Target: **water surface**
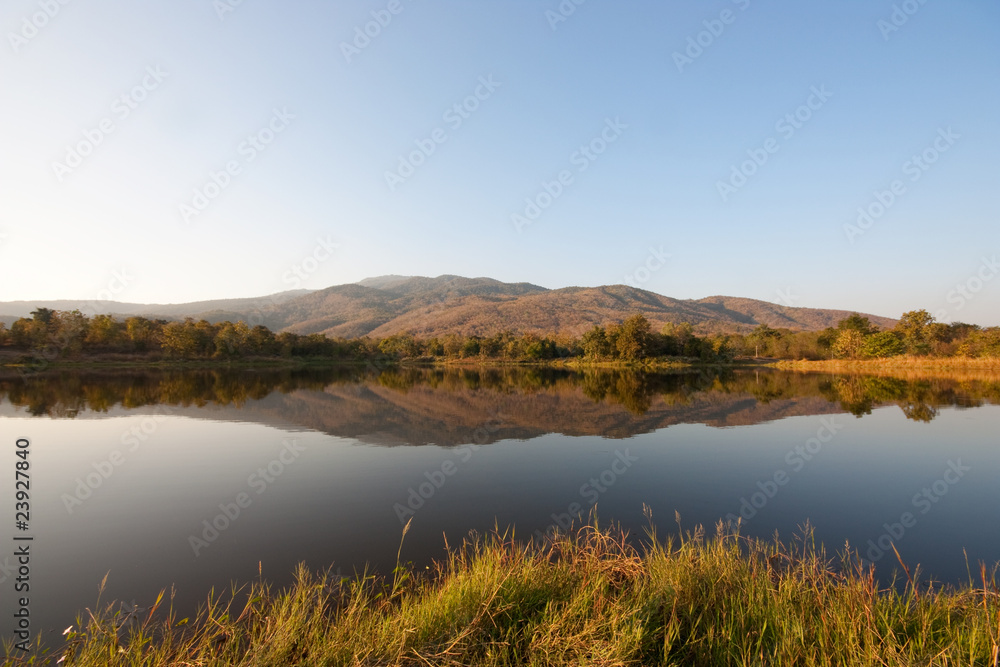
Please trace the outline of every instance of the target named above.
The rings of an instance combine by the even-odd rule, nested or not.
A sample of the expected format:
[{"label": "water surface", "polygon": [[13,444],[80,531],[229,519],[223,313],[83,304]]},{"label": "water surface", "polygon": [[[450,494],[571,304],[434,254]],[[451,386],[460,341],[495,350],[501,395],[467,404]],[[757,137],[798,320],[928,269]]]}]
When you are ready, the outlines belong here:
[{"label": "water surface", "polygon": [[[7,464],[14,468],[14,439],[27,436],[32,442],[32,627],[62,630],[82,608],[95,605],[100,581],[107,575],[106,597],[149,605],[160,589],[176,587],[178,606],[189,612],[211,590],[259,577],[285,585],[298,562],[348,575],[366,565],[384,572],[393,567],[404,521],[413,520],[401,557],[420,566],[441,556],[445,538],[454,546],[470,531],[512,526],[523,537],[538,536],[596,507],[602,522],[614,520],[640,537],[646,524],[642,505],[649,505],[661,535],[676,530],[675,511],[686,529],[741,516],[744,534],[791,539],[808,520],[818,538],[834,551],[848,542],[874,563],[883,582],[891,578],[896,556],[883,554],[891,539],[908,564],[941,581],[957,583],[967,579],[966,563],[1000,561],[1000,491],[996,482],[1000,468],[1000,378],[987,375],[900,378],[799,374],[762,370],[660,374],[614,371],[579,373],[541,369],[437,370],[403,369],[378,374],[349,368],[323,371],[54,372],[30,377],[0,376],[0,428]],[[7,480],[2,487],[0,574],[0,614],[12,618],[13,488]]]}]

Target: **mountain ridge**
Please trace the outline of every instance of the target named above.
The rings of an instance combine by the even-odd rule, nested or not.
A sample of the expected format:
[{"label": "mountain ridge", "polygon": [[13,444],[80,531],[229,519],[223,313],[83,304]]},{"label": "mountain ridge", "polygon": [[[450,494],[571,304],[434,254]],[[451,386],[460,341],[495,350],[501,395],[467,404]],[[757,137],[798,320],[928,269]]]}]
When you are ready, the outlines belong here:
[{"label": "mountain ridge", "polygon": [[[68,310],[78,308],[89,315],[105,312],[120,316],[139,315],[150,318],[179,319],[190,317],[212,321],[243,320],[251,325],[262,324],[275,331],[289,331],[301,334],[319,333],[333,337],[383,337],[406,331],[423,338],[451,334],[486,336],[506,329],[523,333],[552,334],[578,336],[591,327],[620,321],[637,312],[648,318],[656,331],[668,323],[690,322],[699,333],[748,331],[761,324],[795,330],[819,330],[835,324],[855,311],[785,306],[755,299],[717,295],[696,299],[678,299],[627,285],[575,286],[551,289],[525,282],[507,283],[487,277],[469,278],[448,274],[435,277],[387,275],[317,290],[297,290],[260,297],[211,300],[177,304],[142,304],[64,300],[0,302],[0,320],[8,324],[38,307]],[[886,329],[895,325],[895,319],[866,314],[874,324]]]}]

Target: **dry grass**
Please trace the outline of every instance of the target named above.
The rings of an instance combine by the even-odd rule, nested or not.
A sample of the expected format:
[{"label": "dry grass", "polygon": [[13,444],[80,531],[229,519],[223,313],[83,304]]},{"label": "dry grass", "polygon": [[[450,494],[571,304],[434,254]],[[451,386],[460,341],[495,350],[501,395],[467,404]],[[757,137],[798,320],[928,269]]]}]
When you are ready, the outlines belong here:
[{"label": "dry grass", "polygon": [[903,379],[946,379],[996,381],[1000,380],[1000,358],[977,358],[955,357],[940,358],[911,356],[900,356],[883,359],[851,360],[811,360],[780,361],[768,365],[782,370],[857,373],[891,376]]},{"label": "dry grass", "polygon": [[544,544],[524,545],[505,533],[469,538],[425,575],[400,566],[386,579],[363,574],[347,581],[300,568],[294,586],[280,592],[261,582],[210,600],[190,623],[180,621],[160,602],[149,612],[125,614],[115,605],[107,605],[81,619],[63,648],[27,660],[28,665],[65,658],[62,664],[79,666],[136,665],[260,666],[275,665],[865,665],[997,665],[1000,642],[1000,602],[994,574],[982,567],[975,581],[959,589],[930,588],[910,579],[905,586],[880,589],[871,572],[848,554],[831,562],[807,531],[791,544],[747,539],[719,525],[715,536],[707,539],[699,528],[682,539],[659,540],[651,529],[642,549],[634,548],[620,531],[599,528],[595,522],[570,535],[561,535]]}]

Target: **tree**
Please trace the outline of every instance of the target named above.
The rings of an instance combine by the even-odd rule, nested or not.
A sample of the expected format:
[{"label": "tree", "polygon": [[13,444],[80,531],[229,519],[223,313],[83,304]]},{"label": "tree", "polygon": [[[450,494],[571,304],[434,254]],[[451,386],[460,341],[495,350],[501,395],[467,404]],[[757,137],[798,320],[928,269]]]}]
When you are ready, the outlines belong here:
[{"label": "tree", "polygon": [[48,335],[46,323],[37,319],[18,318],[11,326],[10,335],[13,346],[24,349],[33,348],[41,348],[45,346]]},{"label": "tree", "polygon": [[772,339],[780,338],[781,334],[778,330],[773,329],[766,324],[762,323],[751,332],[747,339],[749,343],[754,345],[754,356],[757,357],[761,348],[767,353]]},{"label": "tree", "polygon": [[596,325],[591,329],[583,334],[581,344],[585,358],[600,360],[609,357],[611,354],[610,346],[604,328]]},{"label": "tree", "polygon": [[234,323],[228,321],[222,324],[214,338],[215,351],[213,356],[226,357],[238,357],[246,355],[249,350],[250,331],[246,323],[241,320]]},{"label": "tree", "polygon": [[635,314],[626,319],[619,328],[616,343],[617,350],[621,359],[632,360],[640,359],[647,356],[650,340],[650,322],[641,314]]},{"label": "tree", "polygon": [[154,335],[156,327],[155,323],[143,317],[134,316],[125,319],[125,337],[132,349],[138,352],[146,352],[154,342]]},{"label": "tree", "polygon": [[217,349],[215,343],[216,328],[203,319],[196,323],[192,318],[186,318],[184,322],[171,322],[162,328],[162,346],[165,351],[176,357],[189,358],[211,355]]},{"label": "tree", "polygon": [[905,353],[906,347],[897,335],[894,332],[886,331],[875,333],[864,340],[861,350],[861,354],[866,357],[877,358],[886,358],[900,355]]},{"label": "tree", "polygon": [[420,356],[420,348],[412,333],[398,333],[385,338],[380,341],[378,345],[379,351],[386,355],[399,359],[403,358]]},{"label": "tree", "polygon": [[40,307],[30,313],[34,321],[43,323],[48,326],[51,322],[53,317],[56,313],[54,310],[44,307]]},{"label": "tree", "polygon": [[444,345],[436,336],[426,342],[426,354],[434,356],[444,356]]},{"label": "tree", "polygon": [[853,314],[839,322],[837,326],[838,333],[847,330],[853,330],[858,332],[863,336],[867,336],[876,333],[878,329],[868,318],[857,313]]},{"label": "tree", "polygon": [[90,319],[89,325],[84,342],[88,347],[102,349],[113,349],[119,347],[124,341],[125,326],[110,315],[104,314],[99,314]]},{"label": "tree", "polygon": [[865,337],[857,329],[851,328],[846,328],[838,334],[832,349],[837,357],[856,358],[859,356],[865,341]]},{"label": "tree", "polygon": [[672,353],[677,354],[685,354],[685,350],[690,340],[694,339],[693,326],[687,321],[679,323],[668,322],[661,330],[661,335],[666,339],[663,345],[673,348]]},{"label": "tree", "polygon": [[463,342],[461,348],[461,355],[464,357],[471,357],[479,355],[480,351],[480,339],[477,337],[470,337]]},{"label": "tree", "polygon": [[721,334],[717,334],[705,338],[702,343],[700,352],[701,360],[711,362],[727,362],[732,360],[735,355],[727,336]]},{"label": "tree", "polygon": [[190,318],[185,322],[172,322],[163,327],[162,334],[162,348],[172,356],[183,358],[190,358],[196,355],[198,347]]},{"label": "tree", "polygon": [[928,327],[934,322],[934,318],[925,309],[905,312],[900,318],[895,328],[902,338],[907,350],[914,354],[927,354],[930,349],[930,342],[928,334]]},{"label": "tree", "polygon": [[256,325],[250,331],[247,338],[247,343],[249,351],[254,354],[261,355],[273,355],[278,352],[274,334],[266,327],[262,325]]},{"label": "tree", "polygon": [[52,330],[55,343],[62,353],[77,353],[82,351],[83,344],[89,328],[89,319],[78,310],[71,311],[58,311],[51,315],[48,326]]},{"label": "tree", "polygon": [[827,351],[831,350],[838,334],[838,330],[832,327],[827,327],[821,332],[819,334],[816,341],[820,351]]}]

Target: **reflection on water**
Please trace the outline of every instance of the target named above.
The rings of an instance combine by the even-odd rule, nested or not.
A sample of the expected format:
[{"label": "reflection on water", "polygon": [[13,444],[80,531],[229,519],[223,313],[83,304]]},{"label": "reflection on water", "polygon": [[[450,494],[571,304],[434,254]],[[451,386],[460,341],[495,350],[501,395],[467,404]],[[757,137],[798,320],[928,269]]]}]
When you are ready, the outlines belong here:
[{"label": "reflection on water", "polygon": [[294,425],[352,438],[378,433],[393,440],[384,444],[460,444],[468,428],[501,409],[515,422],[491,434],[491,440],[531,437],[541,432],[626,437],[678,423],[701,423],[717,426],[749,425],[786,417],[844,411],[860,417],[883,405],[898,405],[909,420],[928,422],[945,406],[968,407],[1000,403],[1000,374],[974,373],[933,378],[783,372],[770,370],[705,370],[670,373],[651,373],[628,369],[576,371],[526,367],[488,368],[392,368],[376,374],[358,366],[322,369],[161,371],[54,372],[36,375],[26,382],[12,374],[0,375],[0,398],[33,416],[72,418],[84,413],[104,413],[116,407],[131,409],[160,405],[185,407],[242,408],[252,402],[259,404],[261,413],[240,418]]},{"label": "reflection on water", "polygon": [[[377,373],[358,366],[328,369],[49,372],[27,378],[0,373],[0,433],[32,439],[33,614],[38,627],[64,629],[77,611],[95,602],[98,583],[109,573],[107,597],[149,605],[160,589],[177,586],[177,605],[190,609],[212,589],[259,576],[286,584],[296,564],[341,568],[346,575],[367,564],[381,571],[392,570],[404,521],[414,518],[403,548],[403,560],[421,564],[441,556],[445,535],[453,545],[470,531],[513,525],[521,536],[535,535],[592,510],[641,536],[646,504],[666,534],[677,510],[687,528],[742,514],[745,534],[789,538],[806,519],[816,527],[816,537],[835,550],[847,541],[870,555],[882,580],[891,576],[895,557],[884,558],[890,534],[907,562],[942,581],[960,581],[969,563],[1000,561],[1000,534],[982,527],[1000,524],[1000,452],[995,438],[1000,422],[1000,374],[980,373],[932,376],[862,376],[747,369],[667,373],[537,368],[396,368]],[[9,566],[0,553],[0,615],[8,616]],[[0,525],[13,526],[13,503],[0,504]],[[900,534],[904,512],[915,516]]]}]

